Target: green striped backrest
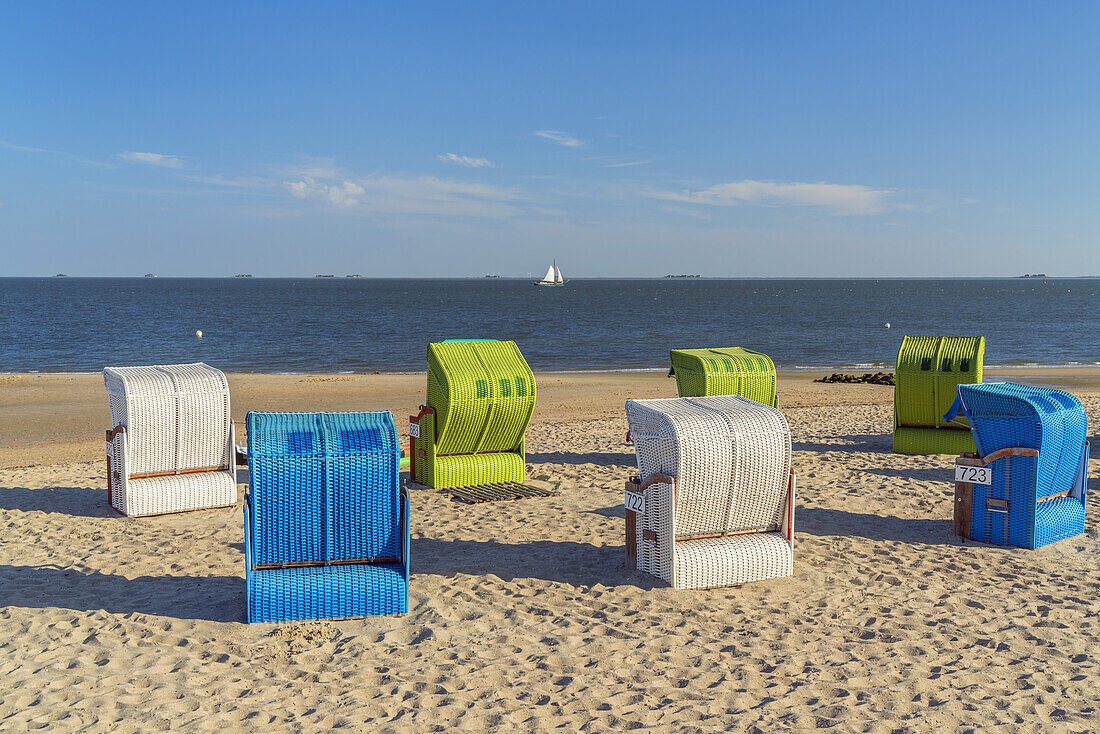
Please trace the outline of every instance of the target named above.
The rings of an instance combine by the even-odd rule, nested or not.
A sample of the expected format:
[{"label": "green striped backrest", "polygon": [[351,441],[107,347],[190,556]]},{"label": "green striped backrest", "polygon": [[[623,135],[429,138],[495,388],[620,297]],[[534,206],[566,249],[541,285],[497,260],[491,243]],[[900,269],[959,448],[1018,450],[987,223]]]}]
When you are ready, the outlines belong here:
[{"label": "green striped backrest", "polygon": [[536,388],[533,374],[514,341],[449,341],[429,344],[427,353],[428,371],[428,404],[436,413],[436,452],[440,454],[466,453],[519,449],[534,408]]},{"label": "green striped backrest", "polygon": [[896,422],[901,425],[917,425],[938,426],[949,425],[941,419],[953,402],[957,393],[957,384],[981,383],[984,352],[984,337],[907,336],[903,340],[898,356],[896,372],[895,403]]},{"label": "green striped backrest", "polygon": [[723,395],[737,395],[770,406],[776,406],[776,372],[773,362],[767,355],[740,347],[724,348],[671,350],[672,373],[676,375],[679,397]]}]

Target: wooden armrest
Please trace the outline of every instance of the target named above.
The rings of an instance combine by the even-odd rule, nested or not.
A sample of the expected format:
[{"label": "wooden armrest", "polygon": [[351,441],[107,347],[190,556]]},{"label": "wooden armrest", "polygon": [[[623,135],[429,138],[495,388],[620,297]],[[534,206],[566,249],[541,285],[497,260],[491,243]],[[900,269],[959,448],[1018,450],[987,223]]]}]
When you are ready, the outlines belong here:
[{"label": "wooden armrest", "polygon": [[423,416],[434,414],[435,410],[433,408],[426,406],[421,406],[419,413],[416,415],[410,415],[409,419],[410,423],[418,423]]},{"label": "wooden armrest", "polygon": [[675,484],[675,479],[665,474],[658,473],[650,476],[638,486],[638,491],[643,492],[651,486],[658,484]]},{"label": "wooden armrest", "polygon": [[988,466],[993,463],[1002,458],[1015,456],[1028,457],[1038,457],[1039,453],[1037,450],[1023,447],[1010,447],[995,451],[984,457],[978,457],[974,455],[962,455],[956,459],[956,464],[967,466]]}]

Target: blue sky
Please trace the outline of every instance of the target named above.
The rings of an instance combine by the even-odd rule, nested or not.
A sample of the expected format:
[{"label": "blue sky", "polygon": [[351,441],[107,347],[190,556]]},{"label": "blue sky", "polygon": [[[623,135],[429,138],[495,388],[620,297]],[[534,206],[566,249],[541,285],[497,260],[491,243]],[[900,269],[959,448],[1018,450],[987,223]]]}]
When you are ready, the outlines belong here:
[{"label": "blue sky", "polygon": [[877,276],[1099,274],[1100,66],[1095,42],[1100,6],[1083,3],[547,3],[325,3],[44,3],[7,5],[0,24],[0,274],[181,275],[360,273],[378,276],[540,274],[555,256],[567,276],[644,276],[686,272],[723,276]]}]

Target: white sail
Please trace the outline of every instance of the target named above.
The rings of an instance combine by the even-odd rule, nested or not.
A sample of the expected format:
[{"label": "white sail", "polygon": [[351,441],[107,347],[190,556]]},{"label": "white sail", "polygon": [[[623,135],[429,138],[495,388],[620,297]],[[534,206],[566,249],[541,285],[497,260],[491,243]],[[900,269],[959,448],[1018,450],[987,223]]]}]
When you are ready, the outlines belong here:
[{"label": "white sail", "polygon": [[564,283],[564,280],[561,271],[557,268],[556,261],[553,267],[555,271],[555,275],[554,279],[556,283]]},{"label": "white sail", "polygon": [[552,264],[548,269],[543,279],[543,282],[555,282],[555,268]]}]

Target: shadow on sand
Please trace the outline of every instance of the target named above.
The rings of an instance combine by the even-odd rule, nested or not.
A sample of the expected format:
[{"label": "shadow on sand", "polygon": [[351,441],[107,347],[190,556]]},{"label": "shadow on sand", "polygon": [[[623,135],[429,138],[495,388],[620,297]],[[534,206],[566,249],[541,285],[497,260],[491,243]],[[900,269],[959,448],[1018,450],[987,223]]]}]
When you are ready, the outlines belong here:
[{"label": "shadow on sand", "polygon": [[903,518],[823,508],[796,508],[795,534],[807,534],[824,537],[833,536],[861,537],[873,540],[890,540],[928,545],[962,545],[963,541],[954,535],[952,518]]},{"label": "shadow on sand", "polygon": [[0,588],[4,589],[3,605],[32,608],[56,607],[81,611],[103,611],[115,614],[141,613],[183,619],[201,619],[220,622],[244,622],[244,578],[236,576],[193,577],[189,576],[144,576],[133,579],[97,571],[83,571],[55,566],[6,566],[0,566]]},{"label": "shadow on sand", "polygon": [[602,466],[612,466],[633,467],[637,465],[633,451],[628,452],[591,452],[587,453],[571,452],[559,452],[527,453],[527,463],[591,464]]},{"label": "shadow on sand", "polygon": [[897,479],[933,482],[942,482],[946,487],[954,488],[954,471],[953,462],[944,464],[943,468],[902,468],[868,467],[862,468],[863,472]]},{"label": "shadow on sand", "polygon": [[79,517],[99,518],[120,517],[108,504],[107,491],[102,487],[55,487],[36,489],[20,487],[2,487],[0,491],[0,510],[10,510],[14,511],[56,513]]},{"label": "shadow on sand", "polygon": [[792,445],[793,451],[830,452],[838,452],[893,453],[893,439],[892,434],[850,434],[834,436],[836,442],[830,443],[794,441]]},{"label": "shadow on sand", "polygon": [[599,546],[573,541],[538,541],[514,544],[491,541],[445,540],[422,538],[413,540],[410,555],[413,574],[434,574],[449,576],[455,574],[494,575],[504,580],[532,578],[580,586],[605,585],[637,585],[647,588],[663,585],[658,581],[651,584],[649,577],[628,567],[624,545]]}]

